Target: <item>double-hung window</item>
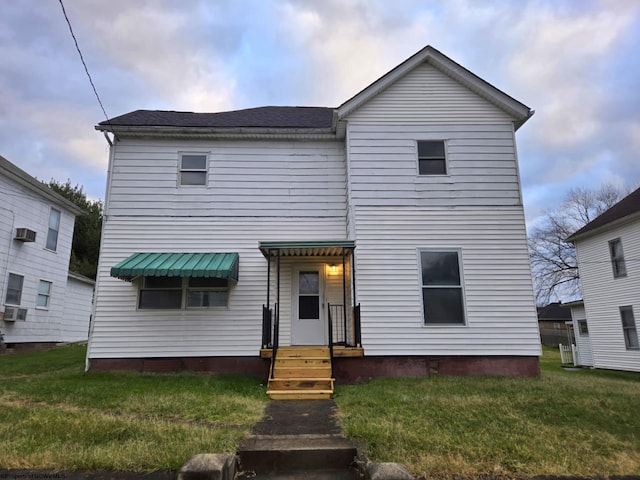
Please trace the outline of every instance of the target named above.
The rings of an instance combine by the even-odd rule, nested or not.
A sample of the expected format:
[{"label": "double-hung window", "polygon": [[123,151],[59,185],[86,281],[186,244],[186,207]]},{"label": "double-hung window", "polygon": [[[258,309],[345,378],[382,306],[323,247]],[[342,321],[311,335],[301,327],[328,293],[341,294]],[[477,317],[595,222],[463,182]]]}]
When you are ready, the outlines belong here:
[{"label": "double-hung window", "polygon": [[58,238],[60,228],[61,212],[58,210],[51,208],[50,213],[49,220],[48,229],[45,247],[47,249],[55,252],[57,250]]},{"label": "double-hung window", "polygon": [[588,329],[588,325],[586,320],[578,320],[579,334],[582,335],[587,335],[589,334]]},{"label": "double-hung window", "polygon": [[23,287],[24,277],[20,275],[9,273],[6,293],[5,300],[6,305],[20,306]]},{"label": "double-hung window", "polygon": [[40,280],[38,288],[36,303],[36,307],[46,309],[49,307],[51,292],[52,282],[47,281],[43,280]]},{"label": "double-hung window", "polygon": [[205,186],[207,183],[207,154],[183,153],[180,156],[179,181],[179,186]]},{"label": "double-hung window", "polygon": [[139,309],[182,309],[182,277],[143,277],[141,283],[139,298]]},{"label": "double-hung window", "polygon": [[450,251],[442,250],[434,251],[429,250],[420,252],[423,311],[423,320],[425,325],[441,325],[445,324],[460,325],[465,325],[465,314],[463,290],[459,251]]},{"label": "double-hung window", "polygon": [[627,349],[639,349],[640,347],[632,306],[623,306],[619,307],[622,323],[625,344]]},{"label": "double-hung window", "polygon": [[431,141],[426,141],[422,140],[417,142],[418,158],[418,167],[419,175],[447,175],[447,169],[445,151],[445,143],[443,140]]},{"label": "double-hung window", "polygon": [[610,256],[613,272],[614,278],[623,277],[627,275],[626,269],[626,265],[623,252],[621,240],[620,238],[609,241],[609,246]]}]

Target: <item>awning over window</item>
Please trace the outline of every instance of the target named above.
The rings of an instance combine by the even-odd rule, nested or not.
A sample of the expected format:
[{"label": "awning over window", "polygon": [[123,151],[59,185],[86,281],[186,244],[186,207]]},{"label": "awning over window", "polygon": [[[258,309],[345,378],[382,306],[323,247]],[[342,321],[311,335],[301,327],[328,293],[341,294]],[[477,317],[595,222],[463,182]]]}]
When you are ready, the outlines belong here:
[{"label": "awning over window", "polygon": [[287,241],[259,242],[259,248],[265,257],[272,256],[277,256],[278,252],[283,256],[342,256],[343,252],[348,255],[355,247],[355,241],[351,240],[323,240],[321,241]]},{"label": "awning over window", "polygon": [[175,277],[195,277],[218,278],[238,280],[239,258],[238,253],[135,253],[111,268],[111,276],[125,280],[130,280],[138,276]]}]

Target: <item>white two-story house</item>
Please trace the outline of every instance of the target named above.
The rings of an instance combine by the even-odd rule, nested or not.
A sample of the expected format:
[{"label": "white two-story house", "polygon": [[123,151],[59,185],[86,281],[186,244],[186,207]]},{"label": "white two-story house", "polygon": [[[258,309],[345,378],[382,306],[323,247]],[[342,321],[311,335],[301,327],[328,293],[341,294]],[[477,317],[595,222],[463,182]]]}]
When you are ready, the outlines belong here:
[{"label": "white two-story house", "polygon": [[80,208],[56,193],[48,187],[4,158],[0,156],[0,297],[2,304],[0,311],[0,332],[6,345],[11,348],[28,348],[67,342],[87,340],[93,299],[94,281],[69,271],[69,266],[75,217],[84,213]]},{"label": "white two-story house", "polygon": [[638,320],[640,313],[640,189],[637,189],[572,235],[568,240],[575,244],[583,296],[583,300],[571,304],[577,351],[577,363],[582,366],[640,372],[640,344],[638,332]]},{"label": "white two-story house", "polygon": [[149,370],[187,368],[224,372],[242,371],[266,374],[274,352],[296,346],[328,346],[334,379],[356,381],[377,376],[455,374],[537,375],[540,345],[529,263],[514,133],[534,112],[431,47],[426,47],[338,107],[265,107],[218,113],[137,110],[101,123],[95,128],[114,135],[110,155],[95,323],[88,353],[89,369],[126,368]]}]

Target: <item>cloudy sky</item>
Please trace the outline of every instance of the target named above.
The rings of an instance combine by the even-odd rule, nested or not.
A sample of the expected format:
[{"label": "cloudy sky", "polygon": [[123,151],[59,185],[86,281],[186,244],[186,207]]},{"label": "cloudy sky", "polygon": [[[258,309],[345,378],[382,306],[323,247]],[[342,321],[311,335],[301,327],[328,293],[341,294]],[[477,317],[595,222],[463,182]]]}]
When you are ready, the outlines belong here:
[{"label": "cloudy sky", "polygon": [[[434,47],[494,85],[536,110],[536,114],[517,132],[519,157],[527,220],[531,223],[575,186],[597,186],[604,182],[632,187],[640,184],[640,0],[494,0],[64,0],[64,5],[100,97],[110,118],[137,109],[161,109],[190,111],[221,111],[268,105],[337,106],[429,43]],[[0,154],[36,177],[80,184],[91,198],[104,198],[108,153],[106,140],[92,127],[104,119],[73,42],[59,0],[13,0],[0,3]]]}]

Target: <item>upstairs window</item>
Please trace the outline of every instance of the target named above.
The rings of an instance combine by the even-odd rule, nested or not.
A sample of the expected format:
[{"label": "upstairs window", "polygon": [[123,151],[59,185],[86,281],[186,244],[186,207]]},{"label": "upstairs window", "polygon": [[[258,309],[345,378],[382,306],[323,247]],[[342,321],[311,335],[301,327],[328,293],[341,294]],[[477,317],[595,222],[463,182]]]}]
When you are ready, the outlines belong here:
[{"label": "upstairs window", "polygon": [[619,307],[622,323],[625,344],[627,349],[639,349],[640,347],[632,306],[624,306],[623,307]]},{"label": "upstairs window", "polygon": [[36,302],[36,307],[46,309],[50,308],[49,307],[51,292],[52,282],[47,281],[43,280],[40,280],[38,288],[38,292]]},{"label": "upstairs window", "polygon": [[180,154],[180,160],[179,183],[182,186],[204,186],[207,182],[207,154]]},{"label": "upstairs window", "polygon": [[437,141],[418,141],[417,143],[418,153],[419,175],[447,175],[447,170],[445,152],[445,142],[441,140]]},{"label": "upstairs window", "polygon": [[614,278],[624,277],[627,275],[626,268],[622,246],[621,239],[617,238],[609,242],[609,247],[610,255]]},{"label": "upstairs window", "polygon": [[57,210],[52,208],[50,212],[49,222],[46,243],[45,248],[52,251],[57,251],[58,237],[60,226],[61,212]]},{"label": "upstairs window", "polygon": [[464,299],[459,258],[459,252],[455,251],[420,251],[422,292],[423,300],[423,319],[425,325],[444,325],[448,324],[461,325],[465,324]]},{"label": "upstairs window", "polygon": [[21,302],[21,296],[22,294],[24,277],[20,275],[9,273],[7,285],[7,289],[5,299],[5,305],[11,305],[20,306]]}]

